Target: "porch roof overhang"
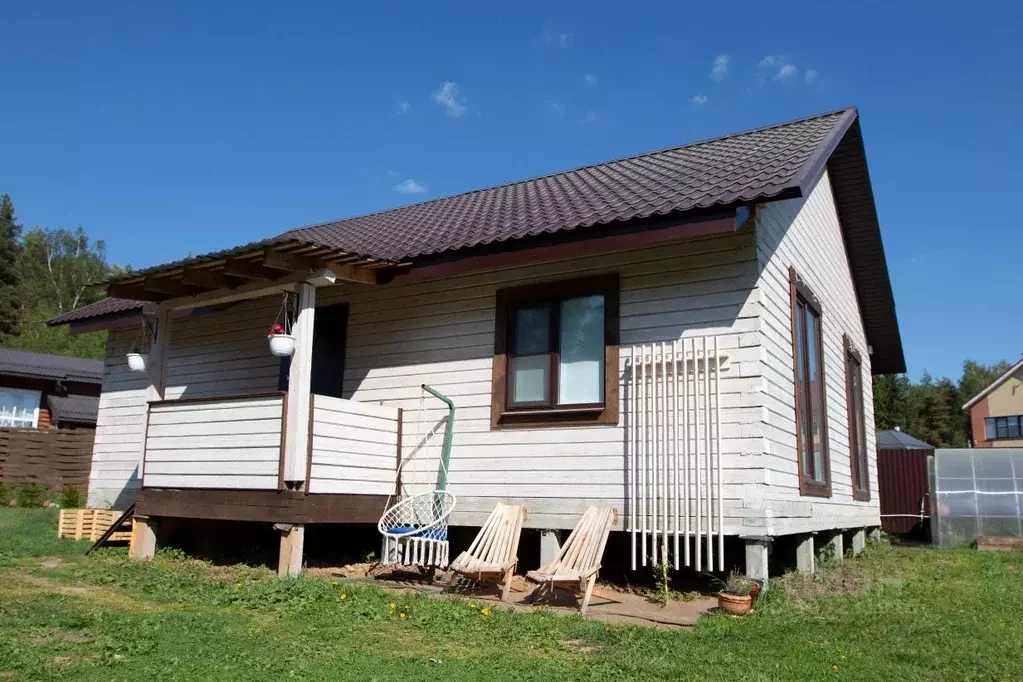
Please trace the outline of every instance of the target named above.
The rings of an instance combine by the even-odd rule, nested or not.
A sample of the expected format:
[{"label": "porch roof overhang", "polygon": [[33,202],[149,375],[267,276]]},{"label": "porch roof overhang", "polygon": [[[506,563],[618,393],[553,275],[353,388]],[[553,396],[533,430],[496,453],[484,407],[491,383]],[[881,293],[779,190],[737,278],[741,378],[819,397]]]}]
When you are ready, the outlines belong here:
[{"label": "porch roof overhang", "polygon": [[[374,258],[315,243],[300,240],[276,238],[137,271],[97,284],[105,287],[112,298],[140,302],[161,302],[177,299],[187,300],[212,292],[243,292],[321,276],[365,284],[377,284],[378,271],[400,265],[392,261]],[[124,312],[134,306],[118,306],[116,312]]]}]

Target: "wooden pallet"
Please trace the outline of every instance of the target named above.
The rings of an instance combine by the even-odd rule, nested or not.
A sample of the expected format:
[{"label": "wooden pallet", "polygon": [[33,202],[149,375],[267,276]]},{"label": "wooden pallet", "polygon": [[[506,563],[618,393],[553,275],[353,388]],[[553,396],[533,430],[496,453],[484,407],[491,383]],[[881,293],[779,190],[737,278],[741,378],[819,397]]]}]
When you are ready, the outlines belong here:
[{"label": "wooden pallet", "polygon": [[[89,540],[95,542],[118,519],[122,512],[114,510],[96,509],[62,509],[59,514],[58,529],[58,537],[79,540]],[[116,531],[109,540],[116,542],[126,542],[130,540],[131,531]]]}]

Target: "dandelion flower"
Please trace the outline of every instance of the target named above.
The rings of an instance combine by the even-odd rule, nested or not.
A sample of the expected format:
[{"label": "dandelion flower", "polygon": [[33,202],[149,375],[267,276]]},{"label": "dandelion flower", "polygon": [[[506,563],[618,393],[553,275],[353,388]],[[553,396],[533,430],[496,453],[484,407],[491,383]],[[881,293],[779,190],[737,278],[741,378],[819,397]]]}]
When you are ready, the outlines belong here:
[{"label": "dandelion flower", "polygon": [[395,603],[390,603],[388,607],[389,609],[389,611],[393,611],[397,608],[396,607]]},{"label": "dandelion flower", "polygon": [[833,671],[837,671],[839,669],[837,665],[833,665],[832,668]]},{"label": "dandelion flower", "polygon": [[491,613],[491,609],[489,607],[481,609],[480,613],[484,616],[489,616]]},{"label": "dandelion flower", "polygon": [[347,599],[347,595],[346,593],[342,593],[339,597],[339,600],[343,601]]},{"label": "dandelion flower", "polygon": [[403,612],[399,614],[399,617],[404,620],[405,619],[407,619],[407,614]]},{"label": "dandelion flower", "polygon": [[470,608],[475,609],[476,607],[476,606],[475,602],[470,602]]}]

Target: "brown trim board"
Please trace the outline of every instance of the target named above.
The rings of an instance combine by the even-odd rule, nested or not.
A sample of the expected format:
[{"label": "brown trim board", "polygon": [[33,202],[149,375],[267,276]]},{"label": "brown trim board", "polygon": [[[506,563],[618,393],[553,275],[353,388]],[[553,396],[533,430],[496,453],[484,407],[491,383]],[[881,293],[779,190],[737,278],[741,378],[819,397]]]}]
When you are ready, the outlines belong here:
[{"label": "brown trim board", "polygon": [[144,516],[302,524],[313,523],[377,523],[384,510],[388,498],[383,495],[333,494],[306,494],[302,491],[280,490],[184,489],[156,488],[144,487],[138,490],[136,498],[136,513]]}]

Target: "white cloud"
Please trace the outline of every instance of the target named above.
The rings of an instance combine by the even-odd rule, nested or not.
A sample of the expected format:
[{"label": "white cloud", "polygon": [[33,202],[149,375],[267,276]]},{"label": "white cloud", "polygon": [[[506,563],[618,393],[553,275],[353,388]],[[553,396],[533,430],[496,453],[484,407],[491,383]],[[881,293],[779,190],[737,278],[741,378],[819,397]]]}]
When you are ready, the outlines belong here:
[{"label": "white cloud", "polygon": [[701,94],[697,94],[690,99],[691,103],[701,106],[706,104],[708,100],[708,96]]},{"label": "white cloud", "polygon": [[581,122],[583,124],[592,124],[596,122],[596,113],[592,110],[588,110],[585,115]]},{"label": "white cloud", "polygon": [[591,85],[595,85],[598,81],[598,79],[595,75],[591,74],[585,74],[583,78],[586,83]]},{"label": "white cloud", "polygon": [[798,70],[792,63],[785,63],[773,78],[774,80],[784,82],[790,82],[795,76]]},{"label": "white cloud", "polygon": [[432,99],[438,104],[443,107],[448,115],[457,118],[464,114],[468,108],[467,101],[460,95],[456,82],[446,81],[432,94]]},{"label": "white cloud", "polygon": [[728,72],[729,68],[730,56],[723,54],[716,57],[712,65],[710,76],[714,81],[721,81]]},{"label": "white cloud", "polygon": [[402,182],[394,186],[394,190],[402,194],[414,194],[425,193],[427,190],[425,186],[411,179],[407,179]]},{"label": "white cloud", "polygon": [[553,22],[548,19],[544,24],[542,29],[540,35],[535,38],[535,42],[544,45],[556,47],[559,49],[565,49],[569,47],[572,37],[572,33],[555,31],[553,26]]},{"label": "white cloud", "polygon": [[778,64],[779,58],[773,55],[769,55],[762,58],[758,63],[758,68],[772,68]]},{"label": "white cloud", "polygon": [[808,84],[812,84],[817,80],[819,76],[819,72],[814,69],[807,69],[804,74],[805,82]]},{"label": "white cloud", "polygon": [[397,104],[397,112],[400,114],[406,114],[410,109],[410,104],[406,99],[401,99]]},{"label": "white cloud", "polygon": [[400,174],[396,171],[392,170],[387,170],[386,174],[387,173],[388,177],[396,177]]},{"label": "white cloud", "polygon": [[559,118],[564,118],[566,111],[565,106],[559,102],[553,101],[547,101],[547,105],[551,112],[555,114]]}]

